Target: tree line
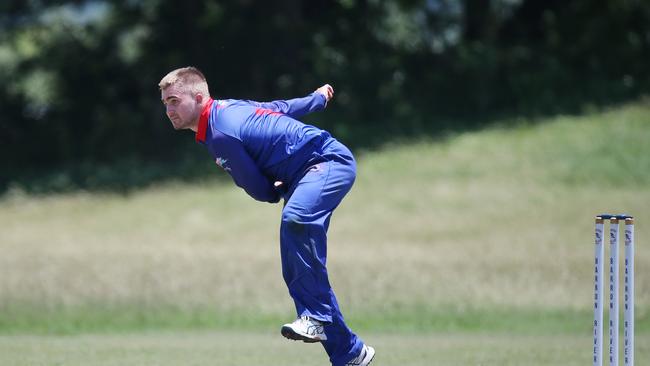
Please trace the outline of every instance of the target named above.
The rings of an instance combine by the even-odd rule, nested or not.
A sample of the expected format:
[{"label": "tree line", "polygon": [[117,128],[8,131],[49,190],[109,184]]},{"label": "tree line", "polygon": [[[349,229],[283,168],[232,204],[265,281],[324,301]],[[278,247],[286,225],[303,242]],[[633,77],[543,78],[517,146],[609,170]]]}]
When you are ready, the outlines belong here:
[{"label": "tree line", "polygon": [[650,91],[650,3],[645,1],[541,0],[385,0],[283,0],[262,3],[248,0],[175,2],[162,0],[120,1],[6,1],[0,4],[0,179],[0,191],[16,183],[45,176],[61,179],[60,186],[99,187],[111,182],[128,186],[173,173],[193,176],[202,169],[191,169],[195,156],[191,136],[178,137],[166,120],[157,87],[158,80],[174,67],[193,65],[205,72],[214,97],[272,100],[305,95],[327,81],[336,87],[337,95],[327,111],[306,120],[326,128],[352,146],[371,147],[393,138],[443,134],[457,129],[478,128],[502,116],[534,116],[558,113],[574,113],[636,98]]}]

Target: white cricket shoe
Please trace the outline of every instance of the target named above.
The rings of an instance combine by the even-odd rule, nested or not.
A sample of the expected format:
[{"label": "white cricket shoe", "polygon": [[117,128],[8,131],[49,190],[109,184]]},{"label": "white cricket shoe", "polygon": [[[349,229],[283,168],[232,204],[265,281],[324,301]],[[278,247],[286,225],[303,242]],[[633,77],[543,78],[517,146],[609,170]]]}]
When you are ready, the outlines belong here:
[{"label": "white cricket shoe", "polygon": [[286,324],[281,328],[281,334],[288,339],[297,340],[301,340],[307,343],[313,343],[327,340],[327,337],[324,332],[324,324],[317,320],[311,318],[307,316],[304,316],[297,319],[292,323]]},{"label": "white cricket shoe", "polygon": [[346,366],[366,366],[370,364],[373,359],[375,355],[375,351],[373,347],[368,346],[364,344],[364,345],[359,355],[355,358],[346,363]]}]

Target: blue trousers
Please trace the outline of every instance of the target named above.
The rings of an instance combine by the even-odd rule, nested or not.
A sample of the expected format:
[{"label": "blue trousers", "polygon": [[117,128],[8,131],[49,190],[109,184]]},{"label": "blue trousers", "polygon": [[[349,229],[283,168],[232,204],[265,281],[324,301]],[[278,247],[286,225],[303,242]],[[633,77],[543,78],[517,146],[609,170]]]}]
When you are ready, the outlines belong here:
[{"label": "blue trousers", "polygon": [[330,137],[322,146],[311,161],[306,173],[298,181],[293,183],[283,209],[280,238],[283,276],[295,305],[298,316],[307,316],[328,324],[324,327],[327,340],[322,343],[333,365],[343,365],[360,353],[363,343],[346,325],[329,282],[326,266],[327,248],[327,231],[332,213],[353,185],[356,175],[356,164],[351,152],[342,144]]}]

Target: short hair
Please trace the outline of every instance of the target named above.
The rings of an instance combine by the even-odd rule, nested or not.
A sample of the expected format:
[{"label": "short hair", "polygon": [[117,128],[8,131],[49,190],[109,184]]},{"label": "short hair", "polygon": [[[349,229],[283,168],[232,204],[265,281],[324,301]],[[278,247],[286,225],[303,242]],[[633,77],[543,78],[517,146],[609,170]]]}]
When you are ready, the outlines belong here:
[{"label": "short hair", "polygon": [[209,98],[210,95],[207,82],[205,77],[201,71],[195,67],[190,66],[188,67],[179,68],[172,71],[162,78],[158,85],[161,91],[172,85],[178,85],[186,91],[191,93],[193,97],[199,93]]}]

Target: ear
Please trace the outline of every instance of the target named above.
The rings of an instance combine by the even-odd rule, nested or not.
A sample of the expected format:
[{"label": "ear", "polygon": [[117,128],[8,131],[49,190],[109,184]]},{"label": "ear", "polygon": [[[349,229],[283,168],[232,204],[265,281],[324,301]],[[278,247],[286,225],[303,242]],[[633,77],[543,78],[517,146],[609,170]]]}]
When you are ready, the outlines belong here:
[{"label": "ear", "polygon": [[200,105],[203,101],[204,97],[201,93],[197,93],[195,96],[195,99],[196,103]]}]

